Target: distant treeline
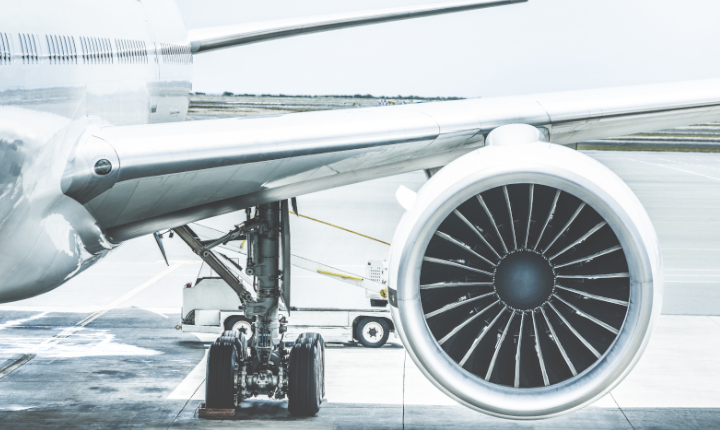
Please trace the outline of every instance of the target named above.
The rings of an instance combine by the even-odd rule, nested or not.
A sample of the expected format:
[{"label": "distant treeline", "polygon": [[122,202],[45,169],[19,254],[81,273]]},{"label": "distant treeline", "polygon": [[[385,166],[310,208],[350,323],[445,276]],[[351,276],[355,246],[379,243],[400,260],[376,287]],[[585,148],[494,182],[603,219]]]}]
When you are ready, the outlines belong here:
[{"label": "distant treeline", "polygon": [[[374,96],[370,94],[340,95],[299,95],[277,94],[235,94],[226,90],[221,96],[250,97],[274,97],[297,98],[345,98],[368,99],[394,99],[417,100],[460,100],[464,98],[460,97],[422,97],[413,95],[407,96],[398,95],[396,96]],[[195,92],[194,95],[206,95],[206,93],[200,92]]]}]

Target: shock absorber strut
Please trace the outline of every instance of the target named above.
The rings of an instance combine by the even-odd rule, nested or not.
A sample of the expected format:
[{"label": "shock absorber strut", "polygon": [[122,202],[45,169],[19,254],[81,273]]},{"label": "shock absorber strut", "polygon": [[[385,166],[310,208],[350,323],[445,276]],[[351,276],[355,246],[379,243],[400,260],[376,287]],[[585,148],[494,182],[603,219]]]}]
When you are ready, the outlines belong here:
[{"label": "shock absorber strut", "polygon": [[278,299],[279,295],[279,277],[280,273],[279,266],[279,203],[271,203],[258,207],[257,215],[265,226],[265,230],[260,234],[257,243],[257,257],[254,265],[256,272],[258,292],[258,301],[268,298]]},{"label": "shock absorber strut", "polygon": [[257,303],[263,306],[253,306],[252,310],[246,308],[246,314],[255,315],[257,328],[260,333],[266,332],[269,337],[257,336],[257,343],[262,341],[270,343],[256,346],[260,348],[271,348],[280,342],[280,324],[278,320],[278,308],[280,293],[280,203],[277,202],[258,206],[256,216],[265,227],[256,237],[254,251],[254,275],[257,280]]}]

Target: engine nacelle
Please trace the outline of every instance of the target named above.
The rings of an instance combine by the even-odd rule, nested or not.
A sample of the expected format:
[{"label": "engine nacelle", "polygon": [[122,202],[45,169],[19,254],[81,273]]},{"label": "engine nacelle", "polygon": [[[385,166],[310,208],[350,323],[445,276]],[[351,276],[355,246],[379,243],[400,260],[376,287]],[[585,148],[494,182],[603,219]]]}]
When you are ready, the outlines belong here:
[{"label": "engine nacelle", "polygon": [[488,146],[467,154],[443,168],[422,187],[395,234],[390,257],[390,296],[395,324],[411,358],[434,385],[465,406],[496,416],[518,419],[544,418],[581,408],[607,393],[631,371],[647,344],[654,319],[661,307],[662,277],[661,257],[657,238],[648,215],[628,186],[608,168],[575,150],[544,142],[538,130],[524,124],[498,127],[488,138]]}]

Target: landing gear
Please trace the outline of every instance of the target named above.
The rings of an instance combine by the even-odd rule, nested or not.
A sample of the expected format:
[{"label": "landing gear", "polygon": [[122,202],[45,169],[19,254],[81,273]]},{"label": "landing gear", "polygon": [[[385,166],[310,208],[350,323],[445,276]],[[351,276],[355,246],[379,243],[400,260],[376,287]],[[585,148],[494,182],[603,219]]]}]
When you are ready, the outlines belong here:
[{"label": "landing gear", "polygon": [[[263,395],[276,399],[289,398],[289,410],[293,415],[312,416],[318,412],[324,393],[324,341],[318,333],[306,333],[299,336],[291,350],[286,349],[283,339],[287,321],[277,313],[281,296],[286,306],[290,310],[290,244],[288,206],[286,202],[262,205],[256,208],[253,217],[248,209],[248,219],[220,238],[202,241],[189,226],[177,227],[175,231],[237,294],[243,305],[244,317],[236,316],[226,322],[226,331],[210,348],[208,359],[205,408],[199,409],[202,417],[233,416],[238,403],[245,398]],[[247,259],[244,271],[246,275],[253,277],[251,289],[247,288],[242,279],[233,270],[243,270],[239,264],[220,254],[214,252],[212,248],[237,240],[247,240]]]},{"label": "landing gear", "polygon": [[324,378],[325,358],[325,348],[322,336],[316,333],[303,333],[297,339],[290,354],[289,367],[288,402],[288,409],[291,414],[299,416],[314,416],[318,412],[325,393]]},{"label": "landing gear", "polygon": [[386,320],[379,318],[366,317],[359,322],[356,329],[356,337],[363,346],[371,348],[378,348],[384,345],[388,339],[390,331],[389,326]]},{"label": "landing gear", "polygon": [[223,334],[210,348],[208,354],[206,381],[206,408],[216,410],[234,410],[237,403],[237,394],[236,385],[238,378],[239,363],[245,361],[245,340],[243,335],[237,332],[231,331]]}]

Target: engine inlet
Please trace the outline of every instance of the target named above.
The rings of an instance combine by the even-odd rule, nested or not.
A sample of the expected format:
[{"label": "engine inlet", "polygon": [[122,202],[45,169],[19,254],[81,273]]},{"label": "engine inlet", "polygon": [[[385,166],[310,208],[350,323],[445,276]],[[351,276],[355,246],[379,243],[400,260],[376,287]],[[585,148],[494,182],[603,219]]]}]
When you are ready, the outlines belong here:
[{"label": "engine inlet", "polygon": [[442,349],[465,370],[491,383],[519,388],[528,388],[554,385],[574,377],[595,363],[611,345],[620,331],[627,312],[630,289],[628,268],[624,253],[615,234],[604,219],[590,206],[573,195],[547,186],[535,184],[512,184],[491,189],[475,196],[457,207],[439,226],[427,248],[421,272],[420,294],[427,324]]},{"label": "engine inlet", "polygon": [[388,289],[394,323],[410,357],[434,385],[458,402],[479,411],[504,418],[531,419],[551,417],[583,407],[605,395],[629,373],[647,345],[653,322],[662,305],[662,264],[660,248],[649,216],[630,188],[609,168],[580,152],[547,142],[514,141],[510,132],[507,144],[491,144],[461,157],[436,172],[418,192],[398,226],[390,251]]}]

